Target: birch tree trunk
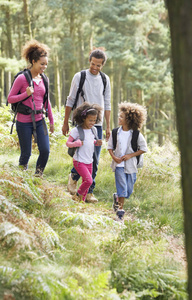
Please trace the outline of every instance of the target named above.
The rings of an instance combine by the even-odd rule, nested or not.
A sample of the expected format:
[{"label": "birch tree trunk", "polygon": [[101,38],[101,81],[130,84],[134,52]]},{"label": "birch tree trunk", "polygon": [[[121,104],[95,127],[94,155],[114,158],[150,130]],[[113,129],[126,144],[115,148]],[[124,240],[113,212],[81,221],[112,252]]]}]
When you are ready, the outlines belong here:
[{"label": "birch tree trunk", "polygon": [[179,143],[181,154],[182,185],[183,193],[184,219],[184,225],[186,250],[188,265],[188,284],[189,300],[192,300],[192,187],[191,189],[192,181],[192,125],[192,17],[192,0],[179,0],[175,1],[171,0],[167,0],[166,2],[168,9],[171,34],[172,48],[173,73],[174,77],[174,87],[176,110],[177,125],[179,137]]}]

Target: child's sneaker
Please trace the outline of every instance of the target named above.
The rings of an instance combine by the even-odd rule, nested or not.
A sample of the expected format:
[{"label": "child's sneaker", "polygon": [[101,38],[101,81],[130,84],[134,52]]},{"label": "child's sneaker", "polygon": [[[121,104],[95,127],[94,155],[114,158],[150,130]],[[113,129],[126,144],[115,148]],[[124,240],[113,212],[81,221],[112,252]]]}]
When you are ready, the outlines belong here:
[{"label": "child's sneaker", "polygon": [[118,198],[117,193],[113,193],[113,210],[116,212],[117,211],[119,206],[118,203]]},{"label": "child's sneaker", "polygon": [[122,209],[118,209],[116,213],[117,217],[117,221],[123,222],[125,211]]},{"label": "child's sneaker", "polygon": [[77,193],[76,194],[72,196],[72,200],[73,200],[80,203],[84,203],[83,198],[83,196]]}]

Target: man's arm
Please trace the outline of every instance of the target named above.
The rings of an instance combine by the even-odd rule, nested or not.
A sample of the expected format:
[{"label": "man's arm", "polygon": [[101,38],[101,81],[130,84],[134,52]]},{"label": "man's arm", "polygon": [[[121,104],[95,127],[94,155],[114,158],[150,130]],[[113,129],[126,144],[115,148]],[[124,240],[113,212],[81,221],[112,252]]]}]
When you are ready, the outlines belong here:
[{"label": "man's arm", "polygon": [[73,107],[66,106],[65,111],[65,116],[63,125],[62,129],[63,135],[67,136],[66,135],[69,131],[69,125],[68,123],[70,115],[72,108]]},{"label": "man's arm", "polygon": [[110,136],[110,115],[111,111],[109,110],[105,110],[105,114],[104,112],[105,116],[106,124],[106,140],[108,140]]}]

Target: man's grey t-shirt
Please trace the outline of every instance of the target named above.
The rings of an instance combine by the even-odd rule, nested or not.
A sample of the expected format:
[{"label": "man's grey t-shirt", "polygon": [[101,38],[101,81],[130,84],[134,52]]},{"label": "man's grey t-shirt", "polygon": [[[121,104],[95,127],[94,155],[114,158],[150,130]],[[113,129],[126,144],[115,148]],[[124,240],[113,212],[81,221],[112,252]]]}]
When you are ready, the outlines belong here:
[{"label": "man's grey t-shirt", "polygon": [[[98,124],[94,124],[97,125],[102,125],[103,121],[104,113],[105,110],[111,110],[111,90],[109,77],[105,74],[107,83],[106,84],[105,94],[103,95],[104,86],[103,83],[100,73],[96,75],[91,74],[88,68],[86,71],[86,76],[85,81],[83,87],[85,101],[86,101],[91,104],[96,104],[100,105],[103,109],[102,121]],[[69,96],[67,97],[67,101],[66,106],[73,107],[75,100],[80,81],[80,76],[81,76],[80,72],[79,72],[74,75],[71,85]],[[84,101],[83,97],[80,94],[78,99],[77,106],[81,105]]]}]

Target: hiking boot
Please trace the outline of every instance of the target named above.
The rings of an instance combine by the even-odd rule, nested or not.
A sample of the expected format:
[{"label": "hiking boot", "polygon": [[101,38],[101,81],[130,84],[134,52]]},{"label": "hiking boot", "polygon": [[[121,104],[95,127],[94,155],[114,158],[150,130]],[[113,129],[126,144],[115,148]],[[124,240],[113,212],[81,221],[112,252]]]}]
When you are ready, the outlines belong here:
[{"label": "hiking boot", "polygon": [[41,177],[42,179],[43,175],[43,170],[38,168],[37,168],[34,175],[36,177]]},{"label": "hiking boot", "polygon": [[83,195],[81,195],[77,193],[76,194],[72,196],[72,200],[73,200],[77,202],[81,202],[82,203],[83,202],[84,203],[83,199]]},{"label": "hiking boot", "polygon": [[123,222],[125,211],[122,209],[118,209],[116,213],[117,217],[117,219],[115,220],[122,222]]},{"label": "hiking boot", "polygon": [[95,197],[92,193],[88,193],[85,200],[86,203],[94,203],[98,202],[98,199],[96,198]]},{"label": "hiking boot", "polygon": [[113,206],[112,206],[114,211],[116,212],[117,211],[119,207],[118,202],[118,198],[117,193],[113,193]]},{"label": "hiking boot", "polygon": [[23,170],[21,171],[26,171],[28,169],[28,165],[27,164],[25,165],[19,165],[19,169]]},{"label": "hiking boot", "polygon": [[76,193],[77,189],[77,181],[72,179],[71,174],[69,174],[67,188],[68,192],[72,195],[74,195]]}]

